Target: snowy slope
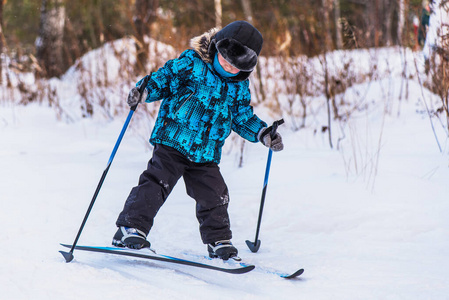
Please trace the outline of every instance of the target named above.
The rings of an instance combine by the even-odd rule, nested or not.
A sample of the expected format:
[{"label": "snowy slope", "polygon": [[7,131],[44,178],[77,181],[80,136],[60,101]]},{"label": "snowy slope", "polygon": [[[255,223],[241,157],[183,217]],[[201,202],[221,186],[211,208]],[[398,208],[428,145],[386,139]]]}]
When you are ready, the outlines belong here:
[{"label": "snowy slope", "polygon": [[[309,129],[292,132],[288,126],[279,127],[285,142],[285,151],[274,153],[260,237],[262,245],[258,253],[250,253],[244,242],[254,237],[268,150],[259,144],[246,144],[244,167],[238,168],[238,155],[235,151],[225,155],[221,167],[231,193],[230,213],[235,244],[246,262],[289,272],[303,266],[306,271],[300,278],[290,281],[255,271],[247,274],[233,275],[154,262],[75,251],[75,260],[67,265],[59,252],[59,243],[71,243],[74,239],[125,119],[126,115],[107,121],[100,118],[84,119],[68,124],[57,120],[54,110],[44,105],[17,106],[3,103],[0,107],[0,176],[1,204],[0,217],[3,245],[0,249],[0,294],[2,299],[211,299],[449,299],[449,263],[447,256],[449,245],[449,192],[448,139],[444,128],[434,119],[437,137],[443,149],[440,153],[423,105],[421,89],[414,80],[409,83],[409,99],[399,102],[401,79],[392,78],[369,85],[367,99],[379,99],[386,85],[393,86],[389,98],[396,108],[392,114],[383,114],[385,102],[380,101],[378,106],[353,118],[347,125],[347,138],[340,143],[340,150],[330,149],[326,135]],[[109,245],[115,230],[115,220],[123,205],[125,199],[151,155],[135,130],[130,130],[125,136],[78,244]],[[159,252],[176,256],[186,252],[205,254],[206,250],[199,237],[194,201],[186,196],[182,179],[158,215],[149,239]],[[425,92],[426,100],[430,103],[433,96]]]}]

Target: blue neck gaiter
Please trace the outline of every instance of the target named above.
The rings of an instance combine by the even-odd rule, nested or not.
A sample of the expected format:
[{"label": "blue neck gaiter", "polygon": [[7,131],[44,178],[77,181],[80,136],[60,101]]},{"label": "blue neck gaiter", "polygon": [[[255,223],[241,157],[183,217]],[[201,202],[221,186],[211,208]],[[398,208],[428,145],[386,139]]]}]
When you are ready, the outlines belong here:
[{"label": "blue neck gaiter", "polygon": [[227,78],[235,77],[235,76],[239,74],[240,73],[233,74],[224,70],[224,69],[219,62],[218,55],[218,51],[217,51],[214,59],[213,64],[214,69],[218,72],[220,76]]}]

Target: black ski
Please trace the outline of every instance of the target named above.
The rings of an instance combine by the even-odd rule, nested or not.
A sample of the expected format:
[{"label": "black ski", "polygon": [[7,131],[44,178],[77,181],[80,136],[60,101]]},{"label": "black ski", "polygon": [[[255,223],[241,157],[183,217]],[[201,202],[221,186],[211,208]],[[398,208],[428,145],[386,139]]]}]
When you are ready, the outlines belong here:
[{"label": "black ski", "polygon": [[[262,267],[258,265],[257,264],[255,271],[263,272],[264,273],[276,275],[282,278],[288,279],[292,279],[297,277],[303,274],[304,273],[304,269],[302,268],[298,270],[293,273],[287,273]],[[245,266],[247,264],[241,263],[240,264],[241,266]]]},{"label": "black ski", "polygon": [[[253,265],[241,265],[237,267],[233,268],[221,267],[189,260],[174,257],[165,255],[158,254],[140,253],[138,251],[124,248],[107,247],[85,246],[75,246],[75,249],[79,250],[112,254],[154,260],[190,266],[207,269],[229,273],[234,274],[241,274],[246,273],[251,271],[256,267]],[[60,244],[63,246],[68,248],[72,248],[72,245],[64,244]]]},{"label": "black ski", "polygon": [[[287,279],[292,279],[297,277],[303,274],[304,273],[304,269],[303,268],[299,269],[293,273],[288,273],[280,271],[274,269],[261,266],[260,267],[257,263],[255,270],[256,271],[264,273],[271,274]],[[191,257],[195,259],[202,259],[211,260],[213,259],[205,256],[204,256],[188,253],[182,253],[184,254]],[[246,266],[250,265],[243,262],[234,261],[236,262],[230,262],[236,264],[237,264],[241,266]]]},{"label": "black ski", "polygon": [[299,276],[304,273],[304,269],[300,269],[298,270],[292,274],[288,275],[289,274],[282,274],[280,275],[282,278],[291,279]]}]

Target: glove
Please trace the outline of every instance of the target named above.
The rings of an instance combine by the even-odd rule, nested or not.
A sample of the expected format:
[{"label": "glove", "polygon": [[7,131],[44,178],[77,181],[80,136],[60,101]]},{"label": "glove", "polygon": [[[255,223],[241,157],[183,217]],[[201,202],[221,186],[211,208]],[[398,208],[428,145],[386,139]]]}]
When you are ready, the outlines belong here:
[{"label": "glove", "polygon": [[135,87],[130,90],[127,100],[128,105],[131,107],[133,107],[142,102],[147,98],[148,93],[147,88],[144,88],[144,90],[142,94],[139,92],[140,86],[139,87]]},{"label": "glove", "polygon": [[275,152],[283,150],[284,146],[282,142],[282,137],[277,131],[272,139],[271,134],[272,127],[267,128],[265,127],[260,130],[260,131],[258,135],[258,138],[262,144],[269,148]]}]

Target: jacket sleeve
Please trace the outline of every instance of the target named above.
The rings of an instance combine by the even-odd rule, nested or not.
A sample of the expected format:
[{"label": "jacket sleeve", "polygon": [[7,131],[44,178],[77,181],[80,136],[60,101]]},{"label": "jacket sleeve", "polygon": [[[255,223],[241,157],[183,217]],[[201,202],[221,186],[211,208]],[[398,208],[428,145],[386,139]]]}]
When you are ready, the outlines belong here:
[{"label": "jacket sleeve", "polygon": [[242,87],[239,91],[237,95],[237,99],[231,109],[233,117],[232,120],[232,130],[233,130],[242,137],[251,142],[259,142],[257,137],[259,132],[263,127],[267,127],[266,123],[260,119],[259,119],[257,115],[253,113],[253,108],[250,104],[251,95],[249,88],[249,81],[247,80],[242,83]]},{"label": "jacket sleeve", "polygon": [[[183,84],[181,84],[184,80],[188,80],[188,78],[192,72],[194,62],[187,54],[188,49],[178,58],[166,62],[164,66],[151,74],[151,77],[146,87],[148,95],[145,101],[150,102],[160,100],[167,97],[171,94],[177,93],[178,89]],[[144,78],[142,78],[135,86],[139,86]]]}]

